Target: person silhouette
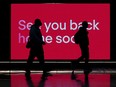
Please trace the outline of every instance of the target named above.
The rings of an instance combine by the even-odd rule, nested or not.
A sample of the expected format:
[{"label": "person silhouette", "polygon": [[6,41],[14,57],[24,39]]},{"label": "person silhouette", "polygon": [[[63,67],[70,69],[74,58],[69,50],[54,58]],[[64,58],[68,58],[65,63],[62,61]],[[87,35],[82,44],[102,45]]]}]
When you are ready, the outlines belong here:
[{"label": "person silhouette", "polygon": [[31,26],[29,34],[30,43],[31,43],[29,56],[27,61],[26,70],[25,68],[26,74],[25,72],[26,79],[31,79],[30,76],[30,68],[35,57],[37,57],[38,61],[39,59],[39,64],[40,64],[43,71],[42,77],[40,78],[44,79],[45,79],[45,78],[47,74],[46,69],[45,71],[44,57],[43,45],[45,45],[45,43],[42,38],[42,34],[40,30],[40,26],[42,25],[42,21],[41,23],[40,19],[35,19],[35,21],[33,25]]},{"label": "person silhouette", "polygon": [[73,79],[77,78],[76,77],[74,73],[75,67],[76,69],[77,63],[78,65],[80,61],[83,60],[85,61],[84,73],[87,72],[89,73],[91,70],[88,65],[89,57],[89,46],[88,48],[89,44],[88,31],[87,32],[88,22],[87,21],[83,21],[82,24],[82,28],[81,26],[77,32],[78,36],[79,37],[75,39],[78,39],[78,43],[81,50],[81,57],[80,57],[77,59],[71,62],[72,66],[72,71],[71,78]]}]

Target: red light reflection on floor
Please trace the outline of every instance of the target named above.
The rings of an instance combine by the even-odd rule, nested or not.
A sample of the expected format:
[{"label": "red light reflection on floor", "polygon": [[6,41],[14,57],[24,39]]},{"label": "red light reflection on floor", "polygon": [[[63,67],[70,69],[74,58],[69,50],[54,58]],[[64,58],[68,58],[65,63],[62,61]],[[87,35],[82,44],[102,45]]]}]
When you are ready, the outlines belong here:
[{"label": "red light reflection on floor", "polygon": [[[71,80],[71,74],[53,74],[53,76],[49,76],[47,80],[43,81],[41,81],[41,74],[31,74],[31,76],[32,80],[30,81],[26,81],[24,74],[12,74],[11,77],[11,87],[84,87],[82,86],[88,84],[85,82],[87,82],[85,78],[85,75],[83,74],[77,74],[77,80]],[[89,74],[88,77],[88,82],[89,86],[87,87],[110,87],[110,74]]]}]

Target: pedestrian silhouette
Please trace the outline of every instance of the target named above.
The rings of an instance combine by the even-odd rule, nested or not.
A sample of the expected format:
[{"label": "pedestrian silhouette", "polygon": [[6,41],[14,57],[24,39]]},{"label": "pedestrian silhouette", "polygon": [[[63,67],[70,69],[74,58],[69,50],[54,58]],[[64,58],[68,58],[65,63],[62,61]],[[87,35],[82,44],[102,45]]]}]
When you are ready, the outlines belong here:
[{"label": "pedestrian silhouette", "polygon": [[82,27],[79,28],[79,29],[74,36],[74,39],[76,44],[79,44],[79,46],[81,50],[81,57],[80,57],[77,59],[73,61],[72,61],[71,65],[72,63],[72,71],[71,78],[73,79],[77,78],[76,77],[74,73],[74,71],[81,60],[84,60],[85,62],[85,66],[84,64],[85,68],[84,66],[84,72],[86,72],[87,70],[88,74],[91,70],[88,65],[89,57],[89,46],[88,48],[89,44],[88,32],[87,29],[88,25],[87,21],[83,21],[82,23]]},{"label": "pedestrian silhouette", "polygon": [[42,21],[41,23],[40,19],[35,19],[35,21],[33,25],[31,27],[29,34],[29,40],[31,44],[30,44],[28,48],[30,47],[30,51],[29,56],[27,61],[26,70],[25,68],[26,72],[25,74],[26,78],[27,79],[31,79],[30,76],[30,69],[32,65],[32,63],[35,57],[37,57],[38,61],[39,59],[39,64],[40,64],[43,71],[43,73],[41,78],[44,79],[45,79],[45,78],[47,74],[45,67],[44,58],[44,54],[43,45],[45,45],[45,43],[42,38],[42,34],[40,30],[40,26],[42,25]]}]

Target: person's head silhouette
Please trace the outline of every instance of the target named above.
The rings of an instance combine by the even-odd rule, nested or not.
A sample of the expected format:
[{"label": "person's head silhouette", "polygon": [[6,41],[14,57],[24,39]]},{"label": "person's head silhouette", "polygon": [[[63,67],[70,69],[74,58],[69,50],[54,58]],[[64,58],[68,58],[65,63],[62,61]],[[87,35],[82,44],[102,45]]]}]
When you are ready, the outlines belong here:
[{"label": "person's head silhouette", "polygon": [[35,19],[35,23],[34,21],[35,26],[39,26],[38,27],[42,25],[42,23],[40,19]]},{"label": "person's head silhouette", "polygon": [[88,22],[87,21],[83,21],[82,23],[82,27],[87,28],[88,26]]}]

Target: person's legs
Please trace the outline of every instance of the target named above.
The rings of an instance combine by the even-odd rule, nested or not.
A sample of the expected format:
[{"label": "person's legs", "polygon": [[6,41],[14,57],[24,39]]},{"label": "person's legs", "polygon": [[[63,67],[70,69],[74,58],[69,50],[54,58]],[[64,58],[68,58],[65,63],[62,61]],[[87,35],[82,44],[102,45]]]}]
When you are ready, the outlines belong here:
[{"label": "person's legs", "polygon": [[75,60],[73,61],[71,61],[71,68],[72,70],[71,77],[72,81],[74,79],[76,79],[76,77],[74,73],[75,67]]},{"label": "person's legs", "polygon": [[25,76],[28,78],[26,79],[30,79],[30,70],[33,60],[35,56],[34,54],[34,50],[32,49],[30,49],[30,53],[28,58],[26,67],[25,72],[26,70]]},{"label": "person's legs", "polygon": [[[85,61],[85,66],[84,67],[87,67],[88,66],[88,61],[89,61],[89,50],[87,46],[84,46],[82,47],[82,55],[83,55],[83,58],[85,58],[83,59]],[[85,60],[84,59],[85,59]],[[87,65],[87,66],[86,66]]]},{"label": "person's legs", "polygon": [[45,62],[44,64],[45,60],[44,62],[44,56],[45,55],[41,54],[37,56],[38,59],[42,70],[43,72],[44,74],[46,70],[45,66]]},{"label": "person's legs", "polygon": [[89,60],[89,48],[87,47],[85,47],[84,54],[85,60],[84,73],[89,73],[93,70],[89,67],[89,62],[88,64]]},{"label": "person's legs", "polygon": [[74,73],[75,70],[79,64],[80,61],[84,59],[84,57],[83,53],[84,55],[82,47],[80,45],[81,52],[81,56],[77,59],[71,62],[71,67],[72,71],[71,75],[71,79],[76,79],[76,77]]},{"label": "person's legs", "polygon": [[40,49],[36,51],[38,60],[39,60],[39,63],[43,72],[42,77],[40,78],[44,79],[45,79],[45,78],[47,71],[45,66],[44,55],[43,47],[41,46],[37,49]]},{"label": "person's legs", "polygon": [[87,47],[86,46],[84,54],[85,58],[85,66],[89,67],[88,66],[89,56],[89,48]]},{"label": "person's legs", "polygon": [[71,61],[71,68],[72,72],[71,75],[71,79],[74,80],[76,79],[75,73],[74,72],[77,66],[76,67],[77,63],[76,60],[72,60],[74,61]]},{"label": "person's legs", "polygon": [[42,67],[43,73],[41,79],[47,79],[48,76],[52,76],[52,74],[48,73],[48,72],[47,68],[45,64],[44,55],[42,54],[40,54],[38,58],[40,63],[41,69]]}]

